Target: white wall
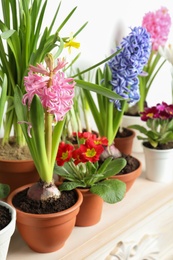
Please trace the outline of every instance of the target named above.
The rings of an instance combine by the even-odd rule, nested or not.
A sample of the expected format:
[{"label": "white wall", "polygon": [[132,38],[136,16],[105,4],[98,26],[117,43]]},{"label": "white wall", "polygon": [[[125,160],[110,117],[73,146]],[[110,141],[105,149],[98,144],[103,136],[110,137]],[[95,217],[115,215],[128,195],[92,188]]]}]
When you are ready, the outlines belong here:
[{"label": "white wall", "polygon": [[[72,18],[65,27],[61,36],[66,36],[80,28],[87,20],[88,24],[76,40],[82,44],[80,49],[81,55],[76,65],[83,69],[96,63],[108,56],[111,50],[115,45],[115,39],[117,39],[117,33],[120,37],[127,35],[129,32],[129,27],[140,26],[144,13],[157,10],[163,5],[169,9],[172,19],[173,24],[173,0],[120,0],[62,0],[61,9],[56,21],[57,27],[60,23],[73,8],[77,5],[77,9]],[[155,103],[163,100],[169,102],[171,101],[171,84],[170,67],[168,63],[159,74],[159,76],[153,84],[149,98],[149,103]],[[51,18],[59,1],[57,0],[48,0],[47,12],[47,16],[43,26],[48,25]],[[169,42],[173,44],[173,25],[172,27]],[[118,24],[122,26],[121,30],[118,34]]]},{"label": "white wall", "polygon": [[[129,27],[140,26],[142,21],[143,16],[146,12],[158,10],[162,5],[168,8],[173,21],[173,0],[146,0],[142,1],[130,0],[78,0],[63,0],[62,2],[60,15],[57,21],[62,19],[73,7],[77,6],[77,9],[69,23],[65,27],[63,32],[69,34],[79,28],[84,23],[88,20],[88,24],[76,40],[81,42],[81,46],[80,51],[81,55],[76,65],[83,69],[94,64],[103,59],[110,54],[111,48],[114,48],[116,39],[121,38],[129,33]],[[171,87],[170,64],[167,63],[159,74],[153,85],[149,94],[148,100],[149,104],[154,104],[163,100],[171,103]],[[55,0],[48,0],[48,9],[51,14],[54,11],[55,5]],[[172,25],[169,42],[173,44],[173,26]],[[119,31],[119,27],[121,24],[121,31]]]}]

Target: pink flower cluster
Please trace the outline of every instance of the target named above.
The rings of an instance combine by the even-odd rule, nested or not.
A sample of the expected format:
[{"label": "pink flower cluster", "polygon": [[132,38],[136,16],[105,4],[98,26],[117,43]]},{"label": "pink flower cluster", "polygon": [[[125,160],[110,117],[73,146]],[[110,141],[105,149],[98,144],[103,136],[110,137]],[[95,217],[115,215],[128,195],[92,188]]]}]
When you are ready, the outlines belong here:
[{"label": "pink flower cluster", "polygon": [[51,70],[51,66],[47,70],[42,64],[38,64],[35,68],[35,66],[30,66],[30,70],[28,76],[24,77],[24,84],[26,89],[26,93],[23,98],[23,102],[26,106],[26,104],[30,105],[35,94],[39,96],[42,104],[45,109],[47,109],[47,112],[54,115],[56,122],[63,120],[65,115],[71,108],[73,104],[74,90],[75,83],[73,78],[66,78],[64,72],[60,71],[66,64],[63,60],[58,59],[58,64],[55,68]]},{"label": "pink flower cluster", "polygon": [[159,46],[164,46],[168,38],[169,32],[170,32],[171,22],[171,18],[166,7],[162,7],[155,12],[150,12],[146,13],[144,17],[143,16],[142,26],[146,28],[149,33],[150,33],[152,41],[152,49],[156,51],[158,50]]}]

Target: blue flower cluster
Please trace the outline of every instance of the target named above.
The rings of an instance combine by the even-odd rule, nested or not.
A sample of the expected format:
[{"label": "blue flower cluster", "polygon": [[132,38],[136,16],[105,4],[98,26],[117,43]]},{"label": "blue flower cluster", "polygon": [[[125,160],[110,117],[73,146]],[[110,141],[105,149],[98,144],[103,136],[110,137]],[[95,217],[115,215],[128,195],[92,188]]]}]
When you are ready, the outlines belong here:
[{"label": "blue flower cluster", "polygon": [[[142,74],[143,68],[148,61],[151,51],[151,39],[150,35],[145,28],[141,27],[134,27],[131,31],[129,35],[123,39],[120,45],[116,50],[122,50],[108,62],[108,64],[112,72],[112,78],[111,83],[113,87],[113,91],[114,91],[125,99],[127,99],[129,103],[135,104],[140,99],[138,75]],[[115,105],[119,111],[121,109],[121,104],[119,100],[115,100]]]}]

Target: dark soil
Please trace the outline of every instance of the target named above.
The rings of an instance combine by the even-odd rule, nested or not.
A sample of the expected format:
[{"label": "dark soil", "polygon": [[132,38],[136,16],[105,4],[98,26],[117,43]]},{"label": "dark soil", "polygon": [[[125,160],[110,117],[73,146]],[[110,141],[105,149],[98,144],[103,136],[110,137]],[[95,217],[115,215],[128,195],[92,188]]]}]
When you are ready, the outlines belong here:
[{"label": "dark soil", "polygon": [[2,230],[4,228],[10,223],[11,219],[11,212],[10,214],[9,209],[1,205],[0,206],[0,230]]},{"label": "dark soil", "polygon": [[33,200],[27,197],[27,194],[28,188],[24,190],[15,195],[12,202],[15,207],[16,208],[28,213],[39,214],[47,214],[59,212],[69,208],[75,204],[77,200],[77,193],[74,191],[76,190],[68,191],[63,191],[61,192],[61,196],[60,198],[56,200],[54,199],[50,199],[46,201],[41,201]]},{"label": "dark soil", "polygon": [[121,174],[126,174],[131,172],[135,170],[139,167],[139,161],[134,157],[130,155],[128,155],[122,154],[122,157],[126,159],[127,163],[126,166],[116,175]]},{"label": "dark soil", "polygon": [[163,150],[172,149],[173,147],[173,142],[169,142],[165,144],[160,144],[155,148],[152,146],[151,145],[149,142],[144,142],[143,144],[144,146],[149,148],[152,149],[159,150]]},{"label": "dark soil", "polygon": [[122,138],[130,136],[133,134],[133,131],[127,128],[122,127],[124,128],[120,129],[119,130],[117,133],[116,138]]}]

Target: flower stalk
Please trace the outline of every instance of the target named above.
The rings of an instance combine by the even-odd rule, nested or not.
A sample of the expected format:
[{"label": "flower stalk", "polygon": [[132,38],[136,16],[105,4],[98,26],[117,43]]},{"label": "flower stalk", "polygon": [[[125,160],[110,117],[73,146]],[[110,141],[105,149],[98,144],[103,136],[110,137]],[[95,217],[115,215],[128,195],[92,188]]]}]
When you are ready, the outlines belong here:
[{"label": "flower stalk", "polygon": [[151,45],[150,36],[144,28],[140,27],[132,28],[130,33],[127,37],[123,39],[120,46],[117,49],[114,56],[108,60],[104,67],[103,71],[99,68],[97,69],[96,74],[96,83],[102,85],[106,89],[112,91],[122,98],[115,99],[107,98],[97,93],[97,105],[91,94],[88,90],[84,90],[84,93],[87,99],[89,106],[98,129],[99,135],[102,136],[106,136],[108,139],[109,145],[111,145],[117,134],[120,127],[122,118],[126,108],[127,104],[135,104],[139,101],[140,97],[139,92],[139,85],[138,76],[142,71],[144,66],[147,62],[150,54],[150,49]]}]

